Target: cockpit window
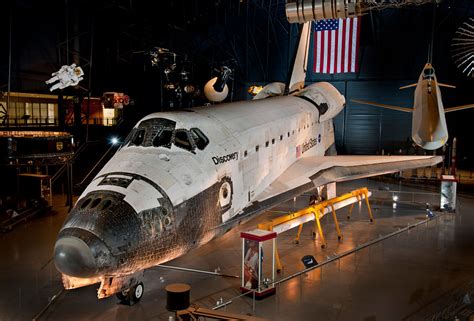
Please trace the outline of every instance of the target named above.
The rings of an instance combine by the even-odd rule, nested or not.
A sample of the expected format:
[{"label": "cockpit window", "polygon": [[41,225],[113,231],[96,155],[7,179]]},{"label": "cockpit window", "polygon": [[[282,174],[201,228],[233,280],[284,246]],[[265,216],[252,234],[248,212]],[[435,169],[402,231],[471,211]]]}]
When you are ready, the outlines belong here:
[{"label": "cockpit window", "polygon": [[198,149],[202,150],[208,145],[209,141],[202,131],[197,128],[191,128],[190,132],[191,134],[191,136]]},{"label": "cockpit window", "polygon": [[153,146],[158,147],[163,147],[170,148],[173,134],[173,130],[171,129],[162,129],[155,137],[153,141]]},{"label": "cockpit window", "polygon": [[140,129],[136,131],[132,139],[131,144],[138,146],[140,146],[143,142],[145,135],[145,131],[144,129]]},{"label": "cockpit window", "polygon": [[185,130],[177,130],[176,129],[175,134],[174,144],[178,147],[188,150],[192,151],[193,149],[193,147],[190,140],[188,136],[188,132]]},{"label": "cockpit window", "polygon": [[[176,126],[176,122],[168,119],[162,118],[153,118],[142,121],[133,131],[135,133],[133,134],[130,145],[140,146],[147,147],[154,146],[157,136],[165,135],[160,139],[165,139],[169,134],[170,131],[172,133]],[[169,138],[168,144],[162,143],[164,144],[159,146],[171,145],[171,141]]]},{"label": "cockpit window", "polygon": [[423,77],[424,79],[433,77],[435,73],[434,69],[432,68],[427,68],[423,70]]},{"label": "cockpit window", "polygon": [[160,147],[170,148],[173,144],[178,147],[193,152],[197,148],[200,150],[204,150],[209,143],[209,140],[203,132],[199,128],[183,129],[176,129],[176,122],[165,118],[151,118],[143,121],[135,128],[131,131],[123,145],[127,146]]}]

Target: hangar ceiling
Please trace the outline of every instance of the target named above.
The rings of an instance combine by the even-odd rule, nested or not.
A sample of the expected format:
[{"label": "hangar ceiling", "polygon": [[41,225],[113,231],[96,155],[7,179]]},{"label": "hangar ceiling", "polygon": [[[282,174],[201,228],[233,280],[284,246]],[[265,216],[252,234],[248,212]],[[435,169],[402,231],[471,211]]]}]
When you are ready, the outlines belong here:
[{"label": "hangar ceiling", "polygon": [[[6,45],[11,38],[11,66],[9,62],[9,46],[2,46],[0,53],[0,90],[6,90],[10,65],[11,69],[11,91],[48,92],[44,80],[61,65],[79,59],[86,71],[86,84],[91,76],[91,94],[98,96],[109,90],[125,91],[136,98],[137,112],[142,114],[159,109],[159,73],[150,67],[148,53],[152,47],[164,47],[185,56],[192,62],[192,78],[197,83],[202,84],[209,79],[214,69],[224,64],[232,65],[234,72],[234,99],[250,99],[245,90],[249,84],[285,80],[297,29],[287,23],[284,10],[285,0],[191,0],[150,2],[141,0],[119,1],[88,1],[70,0],[43,2],[28,0],[15,0],[3,12],[8,12],[1,21],[0,36]],[[412,95],[410,91],[398,91],[398,87],[412,82],[417,78],[426,59],[431,32],[432,10],[430,5],[375,11],[363,17],[361,22],[360,73],[331,76],[309,73],[307,81],[332,81],[349,98],[360,98],[392,104],[412,106]],[[410,118],[395,112],[365,108],[348,103],[345,113],[335,122],[339,151],[346,153],[375,153],[383,149],[393,151],[410,136]],[[435,25],[434,64],[439,80],[457,85],[457,90],[446,89],[442,92],[446,107],[474,101],[471,91],[473,82],[458,71],[451,58],[450,45],[456,28],[474,14],[474,3],[469,0],[452,0],[439,3]],[[467,120],[472,117],[472,111],[448,114],[448,125],[451,137],[458,136],[468,158],[474,158],[469,153],[469,142],[461,137],[469,137]],[[93,68],[88,72],[88,66],[92,56]]]}]

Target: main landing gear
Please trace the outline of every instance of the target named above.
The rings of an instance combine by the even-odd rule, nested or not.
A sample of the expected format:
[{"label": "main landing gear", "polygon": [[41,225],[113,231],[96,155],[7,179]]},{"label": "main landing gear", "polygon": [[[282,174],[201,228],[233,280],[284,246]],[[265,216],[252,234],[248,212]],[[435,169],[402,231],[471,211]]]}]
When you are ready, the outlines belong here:
[{"label": "main landing gear", "polygon": [[130,288],[117,293],[116,295],[118,299],[119,299],[121,304],[132,305],[139,302],[143,295],[144,291],[144,286],[142,282],[140,282],[140,283]]}]

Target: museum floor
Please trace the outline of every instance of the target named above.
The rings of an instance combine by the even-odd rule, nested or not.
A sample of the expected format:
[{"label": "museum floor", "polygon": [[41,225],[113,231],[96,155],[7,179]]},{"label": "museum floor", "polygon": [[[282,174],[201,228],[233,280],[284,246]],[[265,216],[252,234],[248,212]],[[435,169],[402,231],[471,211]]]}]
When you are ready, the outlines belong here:
[{"label": "museum floor", "polygon": [[[278,285],[276,295],[259,301],[239,296],[240,279],[222,277],[157,268],[150,269],[145,274],[145,294],[141,301],[132,307],[120,305],[115,297],[98,301],[96,297],[97,285],[63,292],[38,320],[169,320],[171,313],[165,310],[166,298],[165,285],[178,282],[191,284],[191,302],[210,309],[220,303],[231,302],[221,310],[257,316],[272,320],[421,320],[446,306],[455,291],[466,288],[474,279],[474,196],[459,195],[457,214],[437,214],[436,218],[425,222],[425,203],[439,197],[423,190],[386,183],[378,180],[361,180],[338,185],[338,193],[365,186],[374,192],[372,203],[376,223],[369,223],[365,204],[360,211],[355,209],[351,221],[345,219],[347,209],[338,210],[338,215],[344,239],[339,243],[332,219],[329,215],[322,220],[328,248],[320,249],[320,239],[313,241],[311,237],[311,222],[305,225],[298,245],[294,244],[296,229],[278,235],[278,247],[284,268],[279,280],[304,269],[301,259],[304,255],[313,254],[320,263],[364,243],[421,222],[418,226],[398,234],[319,268],[292,278]],[[62,288],[60,277],[52,261],[52,252],[57,233],[65,217],[67,210],[61,197],[56,197],[55,214],[33,219],[0,236],[0,321],[32,320]],[[269,217],[274,217],[305,206],[310,195],[303,196],[284,204],[196,250],[169,263],[169,265],[212,271],[217,269],[226,274],[240,275],[241,249],[239,231],[254,229],[259,221]],[[395,209],[391,201],[382,202],[374,200],[381,194],[392,195],[386,189],[405,191]],[[402,202],[404,197],[411,202]]]}]

